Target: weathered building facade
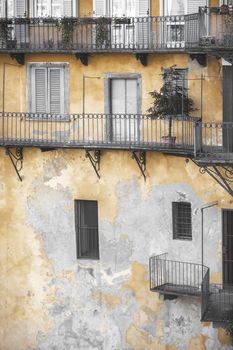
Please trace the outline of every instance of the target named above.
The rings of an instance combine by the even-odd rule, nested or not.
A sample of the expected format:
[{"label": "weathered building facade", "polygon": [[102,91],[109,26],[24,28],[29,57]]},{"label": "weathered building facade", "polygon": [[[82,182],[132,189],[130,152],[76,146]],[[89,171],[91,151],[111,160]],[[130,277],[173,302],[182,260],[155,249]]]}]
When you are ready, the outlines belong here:
[{"label": "weathered building facade", "polygon": [[[230,287],[233,283],[232,180],[232,158],[233,97],[231,5],[216,1],[160,1],[155,0],[123,1],[68,1],[0,1],[0,74],[2,82],[0,86],[0,155],[1,226],[0,231],[1,259],[1,287],[0,348],[4,350],[77,350],[124,349],[193,350],[232,349],[230,339],[222,327],[226,314],[233,306],[233,294]],[[194,103],[195,109],[190,116],[179,115],[163,118],[147,115],[152,99],[149,92],[161,89],[163,82],[162,72],[173,66],[182,74],[182,81]]]}]

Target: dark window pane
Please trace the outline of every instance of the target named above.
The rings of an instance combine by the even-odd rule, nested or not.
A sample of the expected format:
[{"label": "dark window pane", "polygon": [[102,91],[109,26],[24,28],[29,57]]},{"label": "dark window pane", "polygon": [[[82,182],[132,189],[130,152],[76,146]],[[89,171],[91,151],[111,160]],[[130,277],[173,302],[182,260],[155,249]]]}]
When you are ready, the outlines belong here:
[{"label": "dark window pane", "polygon": [[99,250],[98,227],[98,205],[97,201],[75,200],[75,221],[76,227],[77,249],[77,258],[82,258],[99,259]]},{"label": "dark window pane", "polygon": [[191,240],[192,238],[192,225],[191,208],[191,204],[186,202],[173,202],[172,205],[173,226],[173,239],[186,239]]}]

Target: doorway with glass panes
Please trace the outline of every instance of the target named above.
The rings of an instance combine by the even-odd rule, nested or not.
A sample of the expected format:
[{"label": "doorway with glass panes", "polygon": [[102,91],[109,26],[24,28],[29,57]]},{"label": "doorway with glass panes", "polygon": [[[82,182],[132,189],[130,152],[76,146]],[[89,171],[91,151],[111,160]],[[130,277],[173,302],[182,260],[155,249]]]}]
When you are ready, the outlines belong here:
[{"label": "doorway with glass panes", "polygon": [[164,24],[161,28],[161,34],[163,37],[163,42],[166,43],[167,48],[185,48],[185,40],[187,40],[187,35],[189,35],[189,32],[195,30],[192,23],[185,27],[185,15],[193,14],[199,12],[199,7],[209,6],[208,5],[209,0],[160,0],[160,15],[167,18]]},{"label": "doorway with glass panes", "polygon": [[139,124],[140,120],[139,116],[140,110],[140,78],[137,74],[128,75],[114,76],[108,79],[107,86],[108,93],[106,97],[107,101],[107,111],[110,115],[108,126],[108,135],[112,142],[116,142],[122,144],[129,143],[136,143],[139,139]]},{"label": "doorway with glass panes", "polygon": [[150,0],[94,0],[93,5],[93,12],[94,16],[99,17],[105,16],[107,17],[111,17],[112,19],[111,25],[109,26],[111,45],[120,48],[126,47],[133,48],[134,46],[139,47],[148,47],[150,34],[149,27],[150,4]]}]

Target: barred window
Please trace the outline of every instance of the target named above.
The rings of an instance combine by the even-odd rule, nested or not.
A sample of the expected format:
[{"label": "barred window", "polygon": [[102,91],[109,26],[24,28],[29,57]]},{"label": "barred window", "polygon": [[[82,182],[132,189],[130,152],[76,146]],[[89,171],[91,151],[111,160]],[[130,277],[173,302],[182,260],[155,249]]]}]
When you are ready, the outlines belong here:
[{"label": "barred window", "polygon": [[193,240],[192,239],[192,224],[191,207],[191,203],[185,202],[172,202],[172,208],[173,228],[173,239]]},{"label": "barred window", "polygon": [[82,200],[75,200],[75,221],[76,231],[77,253],[77,258],[90,259],[99,259],[99,246],[98,223],[98,201]]}]

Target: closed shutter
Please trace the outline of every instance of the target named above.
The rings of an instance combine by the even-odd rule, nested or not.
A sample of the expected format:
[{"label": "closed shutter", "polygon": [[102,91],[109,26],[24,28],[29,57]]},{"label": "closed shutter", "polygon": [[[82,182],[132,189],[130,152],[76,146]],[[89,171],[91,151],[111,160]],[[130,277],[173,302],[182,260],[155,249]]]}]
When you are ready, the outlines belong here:
[{"label": "closed shutter", "polygon": [[203,7],[206,6],[206,0],[187,0],[187,14],[191,14],[198,13],[199,7]]},{"label": "closed shutter", "polygon": [[61,93],[61,89],[64,84],[63,77],[63,70],[59,68],[49,68],[49,85],[48,89],[49,95],[48,97],[49,101],[49,113],[54,114],[63,114],[64,112],[64,94]]},{"label": "closed shutter", "polygon": [[18,17],[25,17],[26,15],[26,1],[24,0],[16,0],[15,3],[15,16]]},{"label": "closed shutter", "polygon": [[65,17],[72,17],[73,15],[72,7],[73,3],[72,5],[72,0],[63,0],[63,13]]},{"label": "closed shutter", "polygon": [[137,12],[136,16],[141,17],[145,17],[149,15],[150,13],[150,9],[149,0],[136,0],[137,2]]},{"label": "closed shutter", "polygon": [[150,29],[149,13],[150,9],[149,8],[149,0],[137,0],[137,4],[136,8],[137,10],[136,17],[143,17],[143,18],[138,20],[137,27],[138,38],[137,43],[138,41],[139,48],[148,48],[149,42],[149,34],[150,32],[149,27]]},{"label": "closed shutter", "polygon": [[33,68],[32,71],[32,94],[35,96],[32,96],[32,112],[35,113],[46,113],[47,111],[47,69],[45,68]]},{"label": "closed shutter", "polygon": [[5,17],[4,5],[4,1],[2,0],[0,0],[0,17]]},{"label": "closed shutter", "polygon": [[94,12],[93,12],[95,17],[99,17],[108,15],[107,14],[107,11],[106,0],[92,0],[94,1],[93,6]]}]

